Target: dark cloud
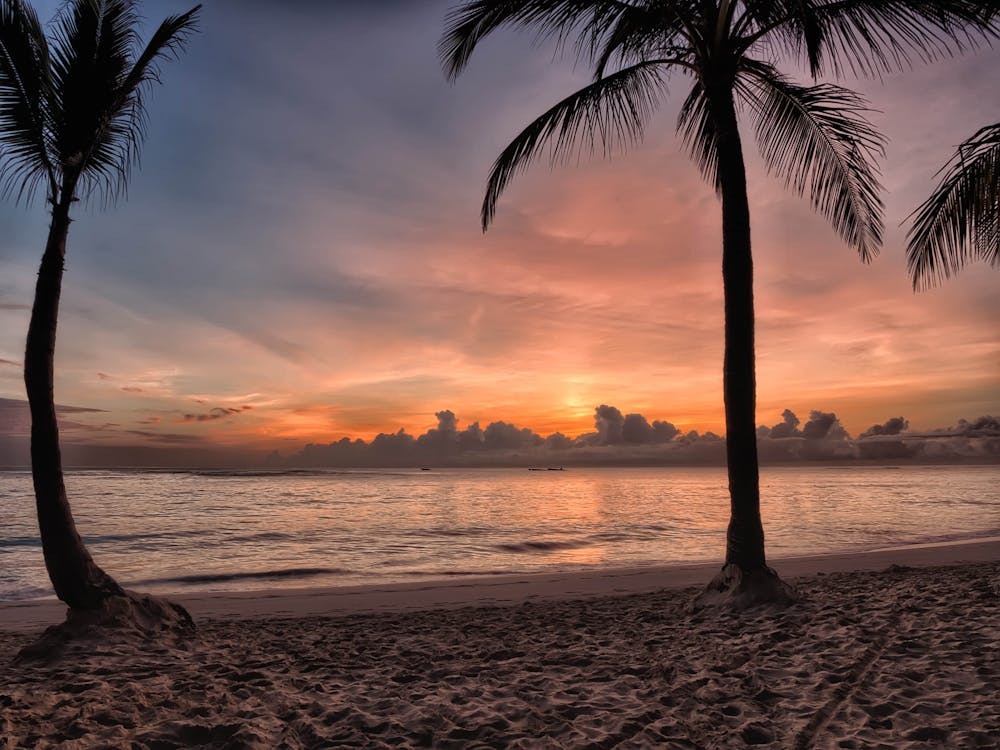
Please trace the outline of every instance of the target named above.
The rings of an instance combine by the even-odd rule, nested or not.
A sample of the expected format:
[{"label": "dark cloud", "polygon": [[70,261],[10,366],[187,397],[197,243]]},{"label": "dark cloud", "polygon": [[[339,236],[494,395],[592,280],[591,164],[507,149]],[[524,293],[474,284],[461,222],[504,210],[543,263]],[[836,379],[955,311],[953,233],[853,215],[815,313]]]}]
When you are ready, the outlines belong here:
[{"label": "dark cloud", "polygon": [[765,463],[780,463],[806,461],[851,461],[855,460],[918,463],[994,463],[1000,461],[1000,419],[988,415],[972,420],[958,420],[958,426],[921,433],[909,433],[909,421],[902,417],[893,417],[880,424],[874,425],[852,440],[834,413],[811,410],[809,421],[799,430],[799,420],[792,410],[786,409],[782,414],[782,422],[770,428],[762,426],[757,429],[760,460]]},{"label": "dark cloud", "polygon": [[144,393],[145,391],[143,388],[129,386],[125,386],[120,389],[124,392],[131,393]]},{"label": "dark cloud", "polygon": [[[378,434],[371,444],[371,453],[377,459],[378,463],[393,465],[405,464],[412,460],[416,452],[416,439],[401,429],[397,434]],[[358,440],[351,442],[347,438],[343,438],[338,445],[342,448],[348,448],[353,453],[366,447],[364,441]],[[364,462],[358,465],[366,465]]]},{"label": "dark cloud", "polygon": [[477,450],[484,449],[486,440],[484,432],[477,421],[458,434],[458,446],[460,451]]},{"label": "dark cloud", "polygon": [[623,429],[625,419],[620,410],[612,406],[603,404],[595,408],[595,426],[597,430],[600,444],[607,445],[614,445],[623,442]]},{"label": "dark cloud", "polygon": [[[116,423],[90,424],[84,423],[69,420],[59,419],[59,429],[64,434],[69,432],[74,433],[98,433],[107,432],[121,426]],[[74,440],[78,435],[74,435]]]},{"label": "dark cloud", "polygon": [[[56,404],[56,410],[57,414],[84,413],[106,413],[108,410],[85,407],[81,407]],[[28,402],[22,402],[26,405]]]},{"label": "dark cloud", "polygon": [[778,439],[798,436],[801,434],[797,428],[800,422],[797,416],[789,409],[785,409],[782,413],[782,422],[776,424],[769,429],[767,436],[773,439]]},{"label": "dark cloud", "polygon": [[1000,436],[1000,418],[992,416],[983,416],[970,422],[961,418],[958,423],[958,431],[963,434],[969,436]]},{"label": "dark cloud", "polygon": [[573,439],[560,432],[556,432],[544,439],[545,447],[550,450],[567,450],[571,448],[574,443]]},{"label": "dark cloud", "polygon": [[859,435],[859,438],[863,438],[875,436],[887,436],[898,435],[909,428],[909,421],[901,416],[891,418],[880,424],[873,425],[867,430]]},{"label": "dark cloud", "polygon": [[438,430],[443,433],[453,434],[457,434],[457,419],[454,413],[450,410],[444,410],[434,414],[438,421]]},{"label": "dark cloud", "polygon": [[[0,398],[0,434],[11,436],[25,436],[29,433],[31,421],[28,401],[19,399]],[[94,429],[94,425],[86,425],[72,420],[66,419],[66,415],[77,414],[93,414],[106,413],[105,410],[56,404],[56,411],[59,416],[60,429],[70,432]]]},{"label": "dark cloud", "polygon": [[710,430],[700,435],[696,430],[691,430],[687,433],[680,436],[677,442],[682,445],[691,445],[703,442],[706,443],[720,442],[723,438]]},{"label": "dark cloud", "polygon": [[847,439],[849,435],[840,423],[835,414],[816,410],[811,410],[809,421],[799,429],[801,421],[791,409],[786,409],[781,413],[782,421],[770,427],[762,425],[757,428],[757,435],[759,439],[779,440],[801,438],[812,440],[834,439],[839,440]]},{"label": "dark cloud", "polygon": [[22,367],[22,363],[11,360],[0,358],[0,366],[6,366],[19,368]]},{"label": "dark cloud", "polygon": [[164,433],[142,430],[125,430],[125,434],[143,438],[155,442],[171,444],[191,444],[206,443],[204,436],[176,433]]},{"label": "dark cloud", "polygon": [[668,443],[674,439],[681,432],[675,425],[668,421],[654,420],[652,424],[653,431],[651,443]]},{"label": "dark cloud", "polygon": [[438,420],[438,426],[429,430],[417,438],[417,446],[421,452],[434,456],[446,457],[458,452],[459,442],[456,415],[450,410],[443,410],[434,414]]},{"label": "dark cloud", "polygon": [[488,425],[484,433],[484,447],[489,450],[511,450],[536,447],[545,443],[544,439],[527,428],[518,428],[514,425],[501,421],[497,421]]},{"label": "dark cloud", "polygon": [[908,442],[897,439],[868,439],[856,441],[857,458],[864,460],[887,461],[911,459],[917,455],[921,446],[915,441]]},{"label": "dark cloud", "polygon": [[[382,457],[400,462],[409,457],[421,463],[438,463],[449,460],[461,454],[488,451],[507,451],[538,447],[544,443],[543,438],[532,431],[503,421],[492,422],[483,430],[477,421],[459,432],[457,418],[451,410],[436,412],[438,426],[415,438],[401,431],[392,435],[379,434],[372,442],[372,450]],[[335,445],[343,447],[342,442]]]},{"label": "dark cloud", "polygon": [[835,414],[813,410],[810,414],[810,419],[802,429],[802,436],[808,440],[821,440],[825,439],[842,440],[848,438],[848,434],[843,428]]},{"label": "dark cloud", "polygon": [[204,422],[213,421],[237,415],[247,411],[252,410],[253,406],[245,405],[240,407],[218,407],[211,409],[208,413],[194,414],[192,413],[184,414],[182,418],[177,423]]},{"label": "dark cloud", "polygon": [[792,409],[786,409],[781,413],[782,421],[770,427],[760,425],[757,429],[759,459],[765,463],[780,463],[804,461],[838,460],[850,460],[856,456],[853,442],[835,414],[818,410],[811,410],[809,420],[799,429],[801,421]]},{"label": "dark cloud", "polygon": [[437,426],[416,437],[403,431],[379,434],[370,442],[347,438],[325,445],[311,444],[289,458],[273,460],[284,465],[327,466],[443,466],[573,464],[630,464],[669,463],[718,464],[724,461],[724,440],[717,434],[692,431],[677,441],[680,430],[665,419],[651,422],[639,412],[625,415],[616,407],[603,403],[594,409],[597,431],[572,438],[558,432],[544,437],[527,428],[503,421],[494,421],[483,428],[476,421],[464,429],[459,429],[459,420],[451,410],[436,412]]},{"label": "dark cloud", "polygon": [[631,444],[646,444],[652,442],[653,434],[653,428],[642,414],[632,413],[625,416],[622,426],[621,435],[623,442]]},{"label": "dark cloud", "polygon": [[[725,439],[717,433],[692,430],[682,435],[676,426],[665,420],[650,421],[640,413],[623,414],[617,407],[604,403],[594,409],[596,431],[571,438],[559,432],[544,438],[528,428],[497,420],[483,428],[477,421],[462,429],[459,419],[451,409],[436,412],[437,426],[415,437],[404,431],[380,434],[371,441],[345,438],[327,445],[309,444],[302,452],[277,460],[285,465],[334,466],[459,466],[494,465],[527,466],[557,463],[561,465],[722,465],[725,461]],[[805,461],[897,460],[909,461],[954,460],[983,461],[1000,451],[982,436],[1000,436],[1000,421],[988,416],[971,421],[961,420],[949,433],[935,433],[901,442],[898,436],[881,435],[852,440],[833,411],[811,410],[804,424],[791,409],[785,409],[780,423],[759,429],[758,446],[763,463],[791,463]],[[898,419],[885,422],[888,430],[896,429]]]},{"label": "dark cloud", "polygon": [[605,404],[595,407],[595,422],[596,432],[582,434],[573,441],[577,447],[586,445],[603,446],[615,446],[619,445],[638,446],[670,443],[681,431],[668,421],[654,420],[651,424],[643,414],[633,413],[625,415],[616,407]]}]

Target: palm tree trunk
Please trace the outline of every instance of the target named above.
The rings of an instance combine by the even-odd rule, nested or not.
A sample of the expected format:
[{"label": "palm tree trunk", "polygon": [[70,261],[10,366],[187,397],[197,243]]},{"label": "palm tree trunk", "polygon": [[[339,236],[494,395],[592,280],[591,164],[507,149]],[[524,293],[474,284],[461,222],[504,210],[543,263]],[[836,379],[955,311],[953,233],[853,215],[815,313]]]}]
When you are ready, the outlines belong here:
[{"label": "palm tree trunk", "polygon": [[24,377],[32,419],[31,438],[32,472],[38,519],[46,567],[57,596],[72,609],[94,609],[109,596],[125,594],[120,586],[95,563],[77,531],[65,490],[54,398],[54,357],[58,311],[67,238],[70,222],[69,212],[74,186],[68,185],[63,188],[61,200],[53,204],[51,225],[38,276],[26,347]]},{"label": "palm tree trunk", "polygon": [[765,604],[787,604],[797,599],[794,589],[783,582],[766,564],[760,506],[755,417],[755,379],[753,273],[746,175],[731,86],[721,86],[710,95],[710,107],[716,128],[719,184],[723,208],[723,269],[725,328],[724,393],[728,476],[731,501],[731,515],[727,533],[726,559],[722,569],[692,604],[693,609],[721,606],[738,610]]},{"label": "palm tree trunk", "polygon": [[761,523],[755,410],[756,400],[753,283],[750,223],[745,165],[731,92],[713,97],[712,104],[718,130],[718,162],[723,214],[723,270],[725,325],[724,390],[728,476],[731,501],[731,517],[727,533],[726,562],[746,571],[766,569],[763,528]]}]

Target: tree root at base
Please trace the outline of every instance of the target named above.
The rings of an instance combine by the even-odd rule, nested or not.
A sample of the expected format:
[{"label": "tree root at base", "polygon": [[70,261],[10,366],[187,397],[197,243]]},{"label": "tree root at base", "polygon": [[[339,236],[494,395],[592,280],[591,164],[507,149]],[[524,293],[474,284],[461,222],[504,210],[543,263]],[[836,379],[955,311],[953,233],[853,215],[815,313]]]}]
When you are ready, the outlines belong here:
[{"label": "tree root at base", "polygon": [[723,566],[723,568],[689,606],[689,610],[720,609],[739,611],[764,605],[775,606],[786,606],[798,600],[798,595],[794,587],[782,581],[775,571],[769,567],[747,570],[731,563]]},{"label": "tree root at base", "polygon": [[194,621],[184,607],[168,600],[124,590],[121,595],[113,595],[103,599],[97,607],[90,609],[68,608],[65,622],[50,627],[33,643],[23,648],[16,657],[16,662],[52,662],[74,653],[92,653],[95,647],[111,646],[156,647],[186,649],[196,632]]}]

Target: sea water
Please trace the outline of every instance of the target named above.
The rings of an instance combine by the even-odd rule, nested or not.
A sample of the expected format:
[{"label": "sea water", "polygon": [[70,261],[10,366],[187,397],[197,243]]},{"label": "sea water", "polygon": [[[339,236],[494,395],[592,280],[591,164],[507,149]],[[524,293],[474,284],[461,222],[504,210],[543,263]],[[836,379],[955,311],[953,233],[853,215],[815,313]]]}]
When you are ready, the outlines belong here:
[{"label": "sea water", "polygon": [[[382,470],[286,472],[84,471],[67,473],[66,483],[78,527],[96,560],[124,585],[154,592],[189,590],[239,590],[356,584],[462,576],[722,560],[730,505],[724,467],[672,468],[568,468],[564,472],[515,469]],[[762,511],[770,558],[1000,536],[1000,466],[841,467],[810,466],[762,469]],[[29,472],[0,472],[0,600],[51,597],[36,524]]]}]

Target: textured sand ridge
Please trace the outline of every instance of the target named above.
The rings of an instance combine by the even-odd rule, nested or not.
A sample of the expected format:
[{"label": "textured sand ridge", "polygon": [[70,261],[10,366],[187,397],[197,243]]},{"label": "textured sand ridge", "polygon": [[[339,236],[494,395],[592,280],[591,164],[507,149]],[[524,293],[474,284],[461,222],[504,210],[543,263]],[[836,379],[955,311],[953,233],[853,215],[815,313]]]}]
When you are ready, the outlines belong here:
[{"label": "textured sand ridge", "polygon": [[805,600],[789,610],[732,616],[686,614],[683,607],[695,593],[693,589],[585,600],[343,617],[200,622],[200,639],[187,651],[151,648],[143,653],[107,644],[82,661],[49,666],[11,667],[5,658],[30,639],[27,633],[0,633],[0,747],[244,748],[314,748],[346,745],[440,747],[505,746],[732,748],[749,746],[843,748],[995,747],[1000,731],[1000,692],[998,562],[958,566],[828,575],[796,581]]}]

